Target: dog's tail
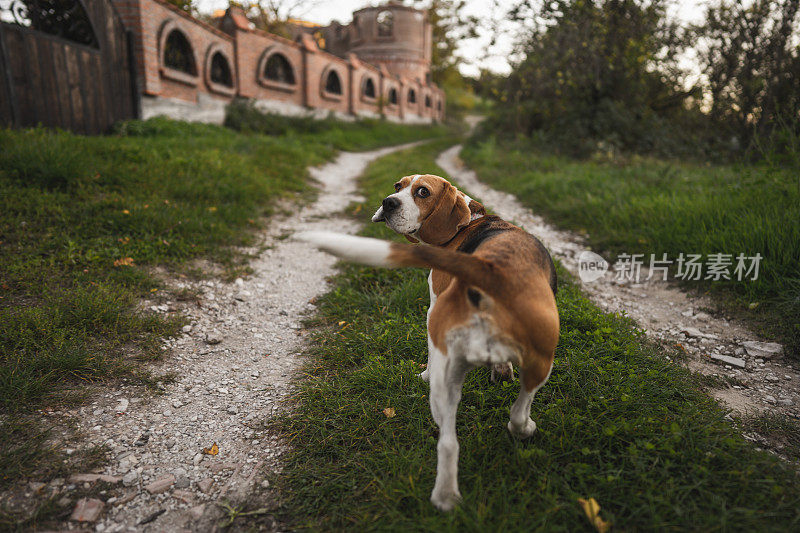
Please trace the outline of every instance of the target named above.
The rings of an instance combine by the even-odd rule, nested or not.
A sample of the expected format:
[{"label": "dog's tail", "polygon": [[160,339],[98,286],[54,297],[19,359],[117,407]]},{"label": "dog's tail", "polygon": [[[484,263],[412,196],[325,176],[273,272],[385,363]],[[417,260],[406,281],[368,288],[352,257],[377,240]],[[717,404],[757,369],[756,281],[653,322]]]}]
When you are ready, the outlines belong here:
[{"label": "dog's tail", "polygon": [[314,245],[320,249],[346,260],[372,266],[391,268],[408,267],[433,268],[442,270],[460,279],[469,285],[491,292],[494,267],[492,263],[470,254],[431,246],[406,244],[323,231],[297,233],[296,238]]}]

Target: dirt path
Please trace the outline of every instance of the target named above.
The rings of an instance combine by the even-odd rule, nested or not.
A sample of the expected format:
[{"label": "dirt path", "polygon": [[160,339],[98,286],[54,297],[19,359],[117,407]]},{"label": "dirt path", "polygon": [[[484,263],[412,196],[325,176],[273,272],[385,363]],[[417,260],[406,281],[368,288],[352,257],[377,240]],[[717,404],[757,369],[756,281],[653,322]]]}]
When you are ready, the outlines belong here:
[{"label": "dirt path", "polygon": [[[341,153],[334,162],[310,171],[321,187],[317,201],[297,212],[273,218],[263,241],[268,248],[250,264],[253,274],[232,284],[211,280],[196,283],[174,282],[172,288],[199,291],[199,304],[182,307],[176,302],[146,303],[158,312],[181,310],[191,320],[182,337],[167,344],[172,353],[152,371],[158,375],[174,375],[160,396],[144,397],[142,387],[123,387],[109,391],[79,411],[62,413],[73,421],[83,438],[79,446],[106,445],[111,451],[108,464],[102,472],[80,473],[38,490],[63,495],[61,505],[81,507],[74,494],[106,479],[112,486],[84,508],[84,517],[92,518],[97,506],[102,507],[98,519],[82,524],[98,531],[211,531],[224,514],[217,503],[228,500],[235,503],[266,488],[265,475],[280,470],[281,443],[262,429],[265,420],[284,407],[306,343],[301,326],[302,317],[314,308],[310,301],[327,290],[326,278],[334,273],[334,257],[285,237],[296,231],[329,229],[354,233],[359,225],[339,212],[356,197],[356,178],[371,160],[412,145],[405,145],[361,153]],[[217,455],[202,452],[216,443]]]},{"label": "dirt path", "polygon": [[[671,283],[653,280],[639,283],[616,281],[614,273],[608,271],[603,278],[582,285],[593,301],[606,311],[627,313],[654,339],[674,346],[678,343],[686,353],[686,364],[694,371],[717,377],[713,395],[737,413],[778,412],[800,419],[800,367],[780,355],[774,355],[758,350],[758,346],[744,344],[757,338],[741,324],[713,316],[707,311],[715,307],[708,299],[690,296]],[[579,254],[588,249],[582,238],[569,232],[557,230],[525,207],[512,195],[497,191],[479,181],[475,173],[465,167],[458,157],[460,145],[441,153],[436,163],[471,194],[480,199],[490,208],[506,219],[517,223],[540,238],[565,267],[577,277]],[[641,279],[647,279],[647,269],[643,269]],[[731,358],[726,360],[711,358],[721,356]]]}]

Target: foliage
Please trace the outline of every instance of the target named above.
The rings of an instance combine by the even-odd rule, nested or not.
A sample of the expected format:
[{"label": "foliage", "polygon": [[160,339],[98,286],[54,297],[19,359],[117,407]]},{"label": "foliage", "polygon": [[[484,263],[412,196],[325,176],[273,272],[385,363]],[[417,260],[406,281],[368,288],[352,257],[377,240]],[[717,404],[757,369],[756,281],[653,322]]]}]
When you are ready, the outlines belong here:
[{"label": "foliage", "polygon": [[512,12],[512,17],[533,21],[534,27],[527,35],[522,46],[524,58],[498,89],[501,102],[490,126],[498,130],[522,132],[528,136],[540,131],[563,150],[583,154],[599,142],[617,148],[661,151],[672,134],[665,120],[681,112],[683,104],[694,91],[678,90],[681,73],[677,66],[677,57],[684,47],[678,28],[666,20],[667,0],[556,0],[535,8],[528,2],[518,5]]},{"label": "foliage", "polygon": [[800,138],[800,52],[797,29],[800,22],[800,1],[796,0],[744,2],[740,0],[719,0],[707,7],[705,23],[696,29],[702,43],[700,57],[708,82],[708,92],[711,104],[709,113],[710,123],[734,139],[735,145],[754,150],[761,156],[783,155],[789,157],[789,162],[800,166],[800,150],[797,143]]},{"label": "foliage", "polygon": [[[684,27],[670,14],[671,0],[559,0],[541,3],[524,0],[516,4],[508,16],[532,28],[524,32],[512,73],[506,77],[483,75],[477,83],[483,94],[499,101],[486,127],[497,133],[522,133],[559,152],[587,157],[597,149],[717,159],[728,159],[732,154],[798,166],[800,159],[800,55],[798,25],[800,0],[716,0],[707,6],[703,23]],[[701,76],[690,83],[686,57],[694,57]]]},{"label": "foliage", "polygon": [[[744,440],[719,406],[702,393],[688,372],[665,360],[663,351],[647,344],[626,318],[604,314],[562,276],[558,298],[563,331],[551,378],[534,399],[532,415],[540,427],[537,434],[523,442],[510,437],[506,428],[509,409],[518,390],[516,384],[490,382],[488,369],[476,369],[467,377],[457,419],[460,448],[459,477],[464,501],[451,515],[437,511],[428,501],[435,477],[437,430],[428,410],[428,385],[416,377],[426,359],[425,316],[428,301],[426,271],[410,269],[392,271],[347,265],[320,304],[318,322],[325,327],[316,335],[307,380],[301,384],[296,409],[282,425],[294,445],[278,485],[284,495],[282,511],[296,529],[379,531],[591,531],[577,498],[596,498],[602,518],[619,531],[703,530],[790,531],[800,526],[800,485],[793,469]],[[362,180],[367,201],[352,210],[363,217],[388,192],[400,166],[413,171],[443,173],[432,162],[442,144],[394,154],[371,164]],[[371,224],[363,233],[367,235],[394,239],[383,225]],[[382,410],[394,407],[395,416],[387,419]]]},{"label": "foliage", "polygon": [[[601,153],[592,161],[578,161],[548,154],[532,146],[529,141],[498,141],[491,139],[471,141],[462,156],[488,184],[515,194],[522,201],[557,224],[589,234],[589,241],[594,248],[612,254],[631,253],[655,254],[658,259],[664,253],[674,260],[681,253],[762,255],[759,277],[756,281],[690,281],[691,286],[711,291],[732,309],[745,314],[788,344],[787,349],[800,357],[800,244],[800,196],[794,171],[763,165],[711,165],[636,157],[626,161],[605,159]],[[755,310],[748,309],[751,303],[758,303]]]}]

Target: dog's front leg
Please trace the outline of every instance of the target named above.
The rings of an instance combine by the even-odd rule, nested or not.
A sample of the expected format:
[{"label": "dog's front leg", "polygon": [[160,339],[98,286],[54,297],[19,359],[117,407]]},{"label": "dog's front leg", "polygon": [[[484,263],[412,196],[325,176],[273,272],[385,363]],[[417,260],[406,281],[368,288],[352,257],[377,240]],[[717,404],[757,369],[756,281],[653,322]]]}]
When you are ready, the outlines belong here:
[{"label": "dog's front leg", "polygon": [[462,386],[469,367],[459,359],[445,356],[429,340],[430,401],[431,410],[435,421],[439,428],[439,438],[437,446],[437,474],[434,488],[431,495],[431,502],[442,511],[450,511],[461,499],[457,478],[459,447],[456,432],[456,413],[461,397]]},{"label": "dog's front leg", "polygon": [[[426,326],[430,329],[430,319],[437,297],[433,290],[433,284],[432,280],[433,272],[431,271],[428,276],[429,294],[430,304],[427,313]],[[431,356],[430,347],[430,340],[429,343],[429,350],[428,365],[425,370],[418,375],[423,381],[428,382],[430,381],[430,374],[429,369]]]}]

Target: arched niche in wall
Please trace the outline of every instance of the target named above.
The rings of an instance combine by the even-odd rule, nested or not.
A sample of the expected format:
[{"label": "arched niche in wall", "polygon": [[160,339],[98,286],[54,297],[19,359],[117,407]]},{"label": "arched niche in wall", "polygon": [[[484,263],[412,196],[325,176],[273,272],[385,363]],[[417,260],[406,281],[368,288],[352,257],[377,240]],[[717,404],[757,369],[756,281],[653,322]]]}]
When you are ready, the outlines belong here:
[{"label": "arched niche in wall", "polygon": [[417,102],[416,91],[412,88],[411,87],[408,91],[407,96],[407,102],[410,104],[416,104]]},{"label": "arched niche in wall", "polygon": [[297,88],[297,78],[294,67],[287,54],[278,46],[272,46],[265,50],[260,59],[257,72],[257,79],[260,84],[268,88],[290,92],[294,92]]},{"label": "arched niche in wall", "polygon": [[365,75],[362,79],[361,90],[361,99],[370,102],[376,101],[377,97],[377,91],[375,82],[373,78],[369,75]]},{"label": "arched niche in wall", "polygon": [[432,101],[430,95],[425,95],[425,107],[427,108],[431,108],[432,106]]},{"label": "arched niche in wall", "polygon": [[335,100],[342,100],[343,92],[342,76],[332,64],[324,70],[321,77],[321,93],[324,98]]},{"label": "arched niche in wall", "polygon": [[227,96],[231,96],[235,94],[235,78],[231,60],[224,48],[218,43],[214,43],[207,49],[205,64],[205,81],[211,91]]},{"label": "arched niche in wall", "polygon": [[391,106],[395,106],[399,104],[398,92],[396,88],[392,87],[387,90],[387,103]]},{"label": "arched niche in wall", "polygon": [[163,24],[159,34],[159,45],[160,73],[166,78],[196,87],[198,80],[198,74],[196,54],[187,34],[178,25],[175,20],[168,20]]}]

